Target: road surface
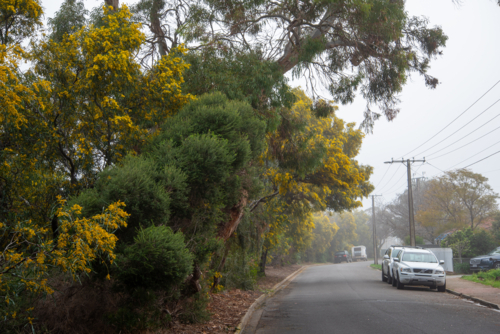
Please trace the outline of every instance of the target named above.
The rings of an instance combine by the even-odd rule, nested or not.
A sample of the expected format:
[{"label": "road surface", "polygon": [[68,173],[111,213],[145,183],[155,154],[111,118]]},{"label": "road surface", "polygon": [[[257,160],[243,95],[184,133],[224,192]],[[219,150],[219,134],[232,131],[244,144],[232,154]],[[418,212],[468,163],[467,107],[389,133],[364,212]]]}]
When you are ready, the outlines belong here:
[{"label": "road surface", "polygon": [[389,334],[402,333],[469,333],[500,333],[500,312],[486,308],[447,293],[442,293],[423,287],[407,287],[403,290],[398,290],[390,285],[381,281],[380,272],[369,267],[370,261],[310,267],[294,279],[287,287],[265,302],[261,309],[255,312],[249,324],[245,329],[244,334],[319,333],[385,333]]}]

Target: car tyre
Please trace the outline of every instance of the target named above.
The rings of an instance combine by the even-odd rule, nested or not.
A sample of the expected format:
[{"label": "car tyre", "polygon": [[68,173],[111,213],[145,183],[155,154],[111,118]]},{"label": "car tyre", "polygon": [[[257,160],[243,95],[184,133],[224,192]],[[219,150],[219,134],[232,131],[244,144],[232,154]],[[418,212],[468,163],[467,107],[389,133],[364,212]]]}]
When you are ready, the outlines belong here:
[{"label": "car tyre", "polygon": [[392,282],[392,286],[395,287],[396,287],[397,283],[397,279],[396,276],[393,275]]},{"label": "car tyre", "polygon": [[398,273],[398,277],[396,285],[397,289],[404,289],[404,283],[403,285],[400,281],[399,275]]},{"label": "car tyre", "polygon": [[442,286],[438,286],[437,289],[438,292],[446,292],[446,281],[445,284]]},{"label": "car tyre", "polygon": [[393,279],[390,274],[390,272],[387,277],[387,282],[388,284],[392,284]]},{"label": "car tyre", "polygon": [[387,282],[387,278],[388,277],[384,276],[384,273],[382,269],[381,272],[382,283],[383,282]]}]

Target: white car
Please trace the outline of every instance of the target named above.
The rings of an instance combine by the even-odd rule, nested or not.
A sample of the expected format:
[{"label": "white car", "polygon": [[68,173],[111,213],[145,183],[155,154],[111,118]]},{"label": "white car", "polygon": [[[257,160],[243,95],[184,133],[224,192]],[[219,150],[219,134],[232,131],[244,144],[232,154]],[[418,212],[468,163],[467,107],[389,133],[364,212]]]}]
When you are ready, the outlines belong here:
[{"label": "white car", "polygon": [[407,248],[403,248],[393,260],[393,271],[392,275],[393,279],[393,286],[397,286],[398,289],[403,289],[405,285],[411,285],[428,286],[432,289],[436,289],[440,292],[446,292],[446,275],[445,271],[441,265],[444,264],[444,260],[439,261],[433,253],[427,249]]}]

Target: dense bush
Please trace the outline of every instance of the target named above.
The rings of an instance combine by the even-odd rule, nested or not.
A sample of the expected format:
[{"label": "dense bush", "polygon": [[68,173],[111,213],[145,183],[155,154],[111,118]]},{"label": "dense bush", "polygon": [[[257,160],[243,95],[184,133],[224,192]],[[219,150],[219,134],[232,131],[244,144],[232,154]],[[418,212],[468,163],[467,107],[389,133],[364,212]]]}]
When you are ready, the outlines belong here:
[{"label": "dense bush", "polygon": [[469,274],[471,273],[470,268],[470,264],[468,263],[453,263],[454,273],[459,274]]},{"label": "dense bush", "polygon": [[118,267],[117,279],[122,283],[130,290],[141,288],[160,290],[169,290],[176,285],[180,284],[192,271],[193,256],[186,248],[184,241],[184,235],[180,232],[174,233],[169,227],[163,226],[152,226],[140,231],[134,239],[134,243],[126,247],[122,255],[118,257],[116,263]]},{"label": "dense bush", "polygon": [[473,230],[469,227],[463,230],[457,231],[445,238],[441,243],[441,247],[451,247],[454,251],[454,256],[458,256],[458,246],[460,249],[461,257],[470,258],[481,255],[487,254],[497,246],[493,235],[488,231],[480,229]]},{"label": "dense bush", "polygon": [[[128,227],[117,232],[119,239],[128,243],[132,241],[137,229],[141,226],[147,226],[153,223],[157,225],[167,224],[170,214],[170,186],[172,175],[179,177],[171,169],[159,170],[152,160],[141,157],[127,156],[120,166],[111,167],[101,172],[93,188],[83,192],[69,203],[76,203],[83,207],[83,213],[87,215],[102,213],[102,208],[119,199],[126,204],[125,211],[131,215],[127,221]],[[185,185],[176,186],[184,189]]]}]

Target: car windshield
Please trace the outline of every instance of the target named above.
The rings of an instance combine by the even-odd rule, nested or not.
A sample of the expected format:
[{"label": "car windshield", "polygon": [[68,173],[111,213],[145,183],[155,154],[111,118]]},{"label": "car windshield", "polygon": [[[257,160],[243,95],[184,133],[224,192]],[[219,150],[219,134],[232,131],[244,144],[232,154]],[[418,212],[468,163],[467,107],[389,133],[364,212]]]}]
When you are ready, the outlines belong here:
[{"label": "car windshield", "polygon": [[400,251],[399,249],[393,249],[392,254],[391,252],[391,257],[397,257]]},{"label": "car windshield", "polygon": [[494,250],[487,255],[500,255],[500,249],[496,249]]},{"label": "car windshield", "polygon": [[407,252],[403,254],[403,261],[414,262],[436,263],[438,262],[433,254],[425,253],[415,253]]}]

